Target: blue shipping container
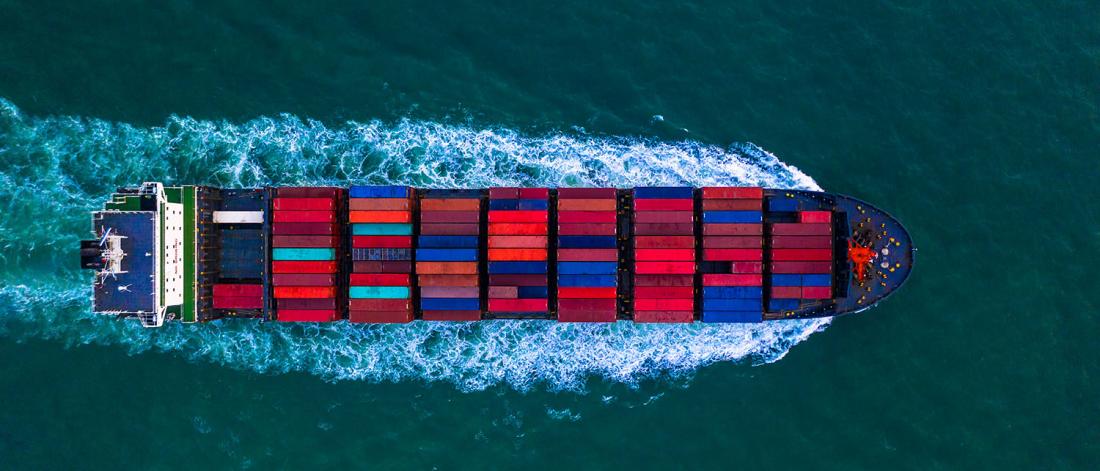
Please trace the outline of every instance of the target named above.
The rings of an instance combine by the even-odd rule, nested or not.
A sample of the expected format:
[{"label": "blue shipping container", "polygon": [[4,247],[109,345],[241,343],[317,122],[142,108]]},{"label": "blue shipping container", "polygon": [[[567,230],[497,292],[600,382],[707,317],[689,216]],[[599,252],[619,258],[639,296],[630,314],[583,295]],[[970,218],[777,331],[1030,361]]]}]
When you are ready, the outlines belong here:
[{"label": "blue shipping container", "polygon": [[762,311],[762,301],[759,299],[743,299],[703,298],[703,310],[728,311]]},{"label": "blue shipping container", "polygon": [[489,201],[489,210],[518,210],[518,200],[512,199],[494,199]]},{"label": "blue shipping container", "polygon": [[548,288],[545,286],[520,286],[518,289],[518,298],[548,298]]},{"label": "blue shipping container", "polygon": [[549,206],[547,200],[537,199],[520,199],[522,200],[515,200],[518,201],[517,210],[547,210]]},{"label": "blue shipping container", "polygon": [[407,198],[410,194],[410,187],[406,186],[351,186],[349,190],[349,196],[352,198]]},{"label": "blue shipping container", "polygon": [[802,276],[802,286],[818,286],[827,287],[832,285],[832,275],[824,274],[807,274]]},{"label": "blue shipping container", "polygon": [[796,310],[799,306],[799,299],[771,299],[768,304],[770,312],[775,312],[789,310]]},{"label": "blue shipping container", "polygon": [[498,261],[496,262],[489,262],[488,267],[489,274],[543,274],[547,273],[547,262],[523,261]]},{"label": "blue shipping container", "polygon": [[634,198],[643,199],[692,199],[694,190],[692,187],[637,187],[633,189],[634,194]]},{"label": "blue shipping container", "polygon": [[758,223],[762,222],[762,213],[759,211],[703,211],[703,223]]},{"label": "blue shipping container", "polygon": [[613,275],[558,275],[558,283],[559,287],[613,287],[617,286],[617,277]]},{"label": "blue shipping container", "polygon": [[421,310],[481,310],[480,303],[478,298],[421,298]]},{"label": "blue shipping container", "polygon": [[795,286],[801,286],[802,282],[802,276],[797,274],[773,274],[771,276],[772,286],[788,287]]},{"label": "blue shipping container", "polygon": [[758,299],[762,297],[762,287],[703,287],[703,298],[739,298]]},{"label": "blue shipping container", "polygon": [[792,212],[798,210],[798,200],[792,198],[780,197],[773,197],[768,199],[768,210],[775,212]]},{"label": "blue shipping container", "polygon": [[558,273],[565,275],[612,275],[616,273],[618,264],[615,262],[558,262]]},{"label": "blue shipping container", "polygon": [[753,323],[762,322],[762,313],[758,311],[705,311],[702,312],[701,321],[709,323]]},{"label": "blue shipping container", "polygon": [[617,248],[617,242],[615,236],[559,236],[558,244],[559,248]]},{"label": "blue shipping container", "polygon": [[477,261],[477,257],[478,253],[477,249],[429,249],[421,248],[416,250],[416,257],[418,261],[435,261],[439,262],[462,261]]},{"label": "blue shipping container", "polygon": [[435,248],[476,248],[478,245],[478,236],[422,236],[418,236],[418,246],[426,248],[428,247]]}]

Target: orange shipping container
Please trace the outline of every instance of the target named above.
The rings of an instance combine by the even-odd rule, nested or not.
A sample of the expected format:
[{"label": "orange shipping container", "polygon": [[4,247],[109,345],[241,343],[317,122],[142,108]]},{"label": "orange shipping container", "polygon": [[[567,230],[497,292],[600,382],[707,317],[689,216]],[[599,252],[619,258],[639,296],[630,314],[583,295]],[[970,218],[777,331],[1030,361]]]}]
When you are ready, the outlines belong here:
[{"label": "orange shipping container", "polygon": [[488,257],[490,261],[543,261],[547,260],[547,250],[539,248],[511,248],[507,249],[488,249]]},{"label": "orange shipping container", "polygon": [[418,261],[416,264],[416,272],[419,274],[458,274],[465,275],[478,273],[478,262],[428,262]]},{"label": "orange shipping container", "polygon": [[480,209],[480,200],[476,199],[423,199],[420,203],[421,210],[426,211],[475,211]]},{"label": "orange shipping container", "polygon": [[490,249],[501,248],[542,248],[547,246],[548,236],[490,236],[488,239],[488,246]]},{"label": "orange shipping container", "polygon": [[558,207],[559,211],[616,211],[617,200],[613,199],[558,199]]}]

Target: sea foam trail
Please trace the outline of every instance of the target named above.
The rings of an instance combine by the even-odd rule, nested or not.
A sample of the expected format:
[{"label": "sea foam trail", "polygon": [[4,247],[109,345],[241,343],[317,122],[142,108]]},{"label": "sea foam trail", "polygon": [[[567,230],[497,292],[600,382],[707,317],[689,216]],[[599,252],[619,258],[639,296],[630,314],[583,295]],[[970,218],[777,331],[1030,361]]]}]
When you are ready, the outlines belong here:
[{"label": "sea foam trail", "polygon": [[172,184],[193,183],[227,186],[293,185],[406,184],[428,187],[538,186],[741,185],[818,189],[812,179],[751,143],[726,148],[687,141],[677,142],[572,134],[529,136],[511,130],[410,120],[350,122],[334,127],[288,115],[260,118],[239,124],[171,117],[164,126],[145,128],[82,117],[27,118],[10,102],[0,100],[0,204],[6,216],[0,221],[0,242],[4,246],[0,277],[0,334],[18,338],[49,338],[71,345],[90,344],[118,345],[135,354],[151,350],[173,352],[190,359],[261,372],[306,371],[328,380],[409,381],[445,381],[466,392],[503,384],[522,391],[540,385],[553,390],[580,390],[591,376],[633,385],[644,379],[680,377],[715,361],[771,362],[783,357],[791,347],[828,324],[828,320],[787,321],[752,325],[583,325],[533,321],[516,321],[463,324],[419,322],[400,326],[335,324],[307,325],[230,321],[198,325],[174,324],[151,330],[89,313],[88,275],[76,270],[77,240],[88,234],[88,214],[116,187],[157,180]]}]

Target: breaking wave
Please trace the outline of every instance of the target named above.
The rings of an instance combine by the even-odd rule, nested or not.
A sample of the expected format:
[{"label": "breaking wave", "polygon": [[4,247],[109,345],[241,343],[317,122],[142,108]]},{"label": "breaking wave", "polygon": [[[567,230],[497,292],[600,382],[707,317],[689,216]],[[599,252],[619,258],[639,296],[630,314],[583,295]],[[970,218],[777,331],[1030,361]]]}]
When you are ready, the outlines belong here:
[{"label": "breaking wave", "polygon": [[68,345],[94,344],[117,345],[134,354],[152,350],[170,352],[195,360],[266,373],[309,372],[327,380],[408,381],[447,382],[466,392],[504,384],[521,391],[541,385],[552,390],[582,390],[591,377],[634,385],[643,380],[682,377],[712,362],[745,360],[761,363],[781,359],[792,346],[828,325],[828,320],[787,321],[753,325],[583,325],[525,321],[461,324],[416,322],[410,325],[302,325],[233,321],[150,329],[90,313],[88,275],[77,270],[78,240],[89,231],[89,211],[99,206],[113,188],[151,181],[243,187],[269,185],[409,184],[427,187],[540,186],[739,185],[818,189],[812,179],[753,144],[736,144],[727,148],[688,141],[665,142],[639,138],[594,136],[581,133],[531,136],[507,129],[412,120],[349,122],[334,127],[288,115],[259,118],[239,124],[172,117],[161,127],[141,127],[84,117],[27,117],[11,103],[0,98],[0,245],[0,335],[19,339],[46,338]]}]

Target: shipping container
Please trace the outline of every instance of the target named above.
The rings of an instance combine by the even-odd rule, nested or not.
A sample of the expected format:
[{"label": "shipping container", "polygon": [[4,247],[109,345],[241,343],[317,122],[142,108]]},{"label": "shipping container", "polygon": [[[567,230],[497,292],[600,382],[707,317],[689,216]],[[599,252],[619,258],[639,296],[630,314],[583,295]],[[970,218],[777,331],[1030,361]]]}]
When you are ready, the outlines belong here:
[{"label": "shipping container", "polygon": [[350,223],[411,223],[412,216],[411,211],[350,211],[348,214]]},{"label": "shipping container", "polygon": [[634,298],[689,298],[694,296],[694,288],[691,286],[636,286],[634,289]]},{"label": "shipping container", "polygon": [[443,249],[438,249],[420,248],[416,250],[416,257],[418,261],[435,261],[439,262],[460,261],[476,261],[478,257],[478,249],[459,249],[455,248]]},{"label": "shipping container", "polygon": [[566,199],[613,199],[617,198],[617,190],[614,188],[558,188],[557,195],[559,200]]},{"label": "shipping container", "polygon": [[615,237],[603,236],[559,236],[558,241],[558,247],[563,248],[617,248],[617,241]]},{"label": "shipping container", "polygon": [[478,298],[480,295],[478,286],[424,286],[420,288],[421,297],[426,298]]},{"label": "shipping container", "polygon": [[773,249],[771,252],[771,258],[775,261],[828,261],[833,259],[833,251],[830,249]]},{"label": "shipping container", "polygon": [[257,284],[213,284],[213,295],[216,297],[263,297],[263,285]]},{"label": "shipping container", "polygon": [[704,236],[703,241],[703,245],[704,249],[726,249],[741,248],[748,249],[753,248],[758,249],[763,246],[763,238],[756,236]]},{"label": "shipping container", "polygon": [[745,199],[741,200],[721,199],[704,199],[701,204],[702,211],[762,211],[763,205],[762,200],[755,200]]},{"label": "shipping container", "polygon": [[736,287],[728,286],[708,286],[703,288],[703,295],[704,299],[715,298],[751,298],[760,299],[763,295],[763,287],[747,286]]},{"label": "shipping container", "polygon": [[613,310],[596,311],[578,310],[559,310],[557,316],[557,322],[615,322],[617,319],[617,312]]},{"label": "shipping container", "polygon": [[685,248],[693,248],[695,245],[695,238],[692,236],[635,236],[633,239],[635,249],[662,249]]},{"label": "shipping container", "polygon": [[549,238],[546,236],[520,236],[498,235],[498,236],[488,236],[488,245],[489,249],[513,248],[538,248],[547,246]]},{"label": "shipping container", "polygon": [[617,222],[617,213],[608,211],[563,211],[558,213],[558,222],[564,224],[584,223],[605,224],[613,224]]},{"label": "shipping container", "polygon": [[478,247],[478,236],[425,236],[423,235],[418,237],[418,245],[422,248],[474,248]]},{"label": "shipping container", "polygon": [[296,260],[300,261],[313,260],[335,260],[335,250],[332,248],[274,248],[272,251],[272,260],[286,260],[291,261]]},{"label": "shipping container", "polygon": [[332,274],[273,274],[271,277],[272,285],[277,286],[336,286],[336,276]]},{"label": "shipping container", "polygon": [[694,275],[690,274],[681,275],[675,274],[647,275],[643,275],[635,274],[634,279],[634,286],[641,286],[665,287],[678,286],[694,286]]},{"label": "shipping container", "polygon": [[282,273],[336,273],[337,269],[337,264],[333,261],[272,261],[272,272],[277,274]]},{"label": "shipping container", "polygon": [[383,323],[392,324],[407,323],[414,320],[412,311],[362,311],[350,310],[348,320],[353,323]]},{"label": "shipping container", "polygon": [[412,235],[412,224],[351,224],[353,236],[407,236]]},{"label": "shipping container", "polygon": [[214,295],[212,304],[214,309],[263,309],[263,300],[262,296],[222,296]]},{"label": "shipping container", "polygon": [[704,249],[703,254],[704,259],[710,261],[763,261],[763,249]]},{"label": "shipping container", "polygon": [[488,278],[491,286],[543,286],[547,284],[547,276],[544,274],[489,274]]},{"label": "shipping container", "polygon": [[633,195],[636,200],[641,199],[686,199],[690,200],[694,195],[694,188],[690,187],[635,187],[633,190]]},{"label": "shipping container", "polygon": [[762,314],[760,310],[752,311],[715,311],[703,310],[701,317],[702,321],[708,323],[752,323],[763,322]]},{"label": "shipping container", "polygon": [[792,223],[776,223],[771,225],[771,230],[773,235],[830,235],[832,232],[832,224],[814,224]]},{"label": "shipping container", "polygon": [[420,227],[420,233],[424,235],[479,235],[479,224],[422,224]]},{"label": "shipping container", "polygon": [[476,321],[481,320],[481,314],[480,310],[429,310],[422,313],[422,319],[428,321]]},{"label": "shipping container", "polygon": [[488,289],[488,298],[505,299],[519,298],[518,287],[516,286],[490,286]]},{"label": "shipping container", "polygon": [[330,322],[337,319],[337,311],[333,310],[293,310],[287,309],[277,311],[277,322]]},{"label": "shipping container", "polygon": [[282,310],[286,309],[295,310],[332,310],[336,309],[336,299],[332,298],[313,298],[309,299],[301,298],[283,298],[275,300],[277,309]]},{"label": "shipping container", "polygon": [[273,222],[278,223],[331,223],[335,222],[335,212],[331,211],[275,211],[273,214]]},{"label": "shipping container", "polygon": [[635,274],[690,274],[695,272],[695,262],[635,262]]},{"label": "shipping container", "polygon": [[412,236],[352,236],[352,248],[401,248],[408,249],[412,247]]},{"label": "shipping container", "polygon": [[418,274],[417,279],[418,285],[422,287],[427,286],[477,286],[479,281],[478,275],[474,274],[466,275],[448,275]]},{"label": "shipping container", "polygon": [[488,299],[488,308],[491,311],[504,312],[543,312],[548,310],[548,303],[546,299]]},{"label": "shipping container", "polygon": [[353,298],[348,300],[349,309],[354,310],[379,311],[404,311],[413,309],[411,300],[398,298],[396,299],[383,299],[377,298],[373,299],[365,298],[357,299]]},{"label": "shipping container", "polygon": [[802,299],[827,299],[832,298],[832,291],[830,286],[802,286]]},{"label": "shipping container", "polygon": [[320,298],[332,298],[336,296],[335,287],[315,286],[303,286],[299,287],[293,286],[279,286],[273,288],[273,296],[277,298],[301,298],[305,299]]},{"label": "shipping container", "polygon": [[633,230],[636,235],[677,235],[692,234],[694,230],[694,225],[689,223],[655,223],[649,224],[641,223],[637,223],[633,225]]},{"label": "shipping container", "polygon": [[604,236],[615,236],[617,232],[617,226],[614,224],[602,224],[592,223],[586,224],[571,223],[567,224],[558,224],[558,235],[581,235]]},{"label": "shipping container", "polygon": [[772,286],[770,294],[772,298],[785,299],[796,299],[801,297],[801,286]]},{"label": "shipping container", "polygon": [[702,309],[705,311],[755,311],[759,313],[763,310],[762,300],[759,298],[754,299],[740,298],[704,298]]},{"label": "shipping container", "polygon": [[421,211],[420,216],[420,220],[422,224],[427,223],[438,223],[477,224],[480,220],[480,213],[477,211]]},{"label": "shipping container", "polygon": [[763,224],[732,223],[703,223],[703,236],[761,236],[763,233]]},{"label": "shipping container", "polygon": [[420,299],[421,305],[421,309],[426,311],[431,310],[480,310],[480,301],[476,298],[422,298]]},{"label": "shipping container", "polygon": [[797,299],[774,299],[774,298],[768,301],[768,311],[773,312],[796,310],[800,307],[800,301]]},{"label": "shipping container", "polygon": [[412,193],[411,187],[396,185],[376,186],[360,186],[356,185],[349,188],[348,193],[351,198],[408,198]]},{"label": "shipping container", "polygon": [[634,301],[634,309],[637,311],[659,311],[663,310],[674,311],[694,311],[694,299],[690,298],[681,299],[671,298],[636,298]]},{"label": "shipping container", "polygon": [[574,211],[604,211],[613,213],[617,211],[617,200],[612,198],[607,199],[559,199],[557,206],[559,212]]},{"label": "shipping container", "polygon": [[692,211],[694,208],[694,201],[691,199],[635,199],[633,202],[633,207],[635,211]]},{"label": "shipping container", "polygon": [[762,275],[756,274],[702,274],[702,282],[704,286],[762,286]]},{"label": "shipping container", "polygon": [[704,187],[700,189],[703,199],[756,199],[758,200],[763,198],[763,188],[759,187]]},{"label": "shipping container", "polygon": [[281,187],[275,189],[276,196],[280,198],[336,198],[340,192],[341,189],[329,187]]},{"label": "shipping container", "polygon": [[618,266],[617,262],[558,262],[558,273],[561,275],[613,275],[617,272]]},{"label": "shipping container", "polygon": [[634,259],[638,261],[694,261],[695,257],[695,249],[636,249],[634,253]]},{"label": "shipping container", "polygon": [[753,262],[737,261],[730,264],[731,266],[730,273],[738,274],[763,273],[763,262]]},{"label": "shipping container", "polygon": [[782,274],[786,273],[799,274],[806,273],[815,274],[820,274],[831,273],[832,265],[832,261],[780,261],[778,262],[772,262],[770,267],[772,272]]},{"label": "shipping container", "polygon": [[420,202],[420,208],[422,212],[429,211],[478,211],[480,208],[480,200],[476,199],[422,199]]},{"label": "shipping container", "polygon": [[384,274],[374,273],[368,274],[354,273],[349,276],[349,281],[351,285],[360,286],[410,286],[410,274]]},{"label": "shipping container", "polygon": [[774,249],[799,248],[831,248],[833,241],[832,236],[776,236],[771,238],[770,246]]},{"label": "shipping container", "polygon": [[832,211],[799,211],[799,223],[831,223]]},{"label": "shipping container", "polygon": [[547,261],[547,250],[543,248],[534,249],[532,248],[519,248],[497,249],[490,248],[488,251],[488,257],[490,261]]},{"label": "shipping container", "polygon": [[335,210],[335,200],[331,198],[272,198],[272,208],[277,211],[284,210],[309,211],[331,211]]},{"label": "shipping container", "polygon": [[559,298],[558,303],[559,309],[564,310],[613,310],[617,309],[617,301],[614,299],[577,299],[567,298],[563,299]]},{"label": "shipping container", "polygon": [[339,245],[338,240],[335,236],[321,235],[317,236],[303,235],[296,236],[292,235],[279,235],[272,237],[272,246],[280,248],[302,247],[303,248],[318,248],[335,247]]},{"label": "shipping container", "polygon": [[548,228],[547,224],[539,223],[488,223],[488,235],[544,235],[548,234]]},{"label": "shipping container", "polygon": [[492,274],[535,274],[547,272],[547,262],[533,262],[525,261],[521,262],[493,261],[488,261],[488,272]]},{"label": "shipping container", "polygon": [[393,198],[380,198],[376,199],[350,199],[348,203],[350,211],[408,211],[412,209],[411,200],[404,198],[395,199]]},{"label": "shipping container", "polygon": [[769,211],[776,212],[793,212],[799,210],[799,205],[798,200],[784,197],[774,197],[769,199],[767,205]]},{"label": "shipping container", "polygon": [[492,210],[488,212],[488,223],[546,223],[548,220],[548,211],[531,211],[509,210]]},{"label": "shipping container", "polygon": [[573,261],[600,261],[613,262],[618,260],[618,249],[558,249],[557,254],[557,259],[562,262]]},{"label": "shipping container", "polygon": [[410,297],[410,291],[409,287],[401,286],[351,286],[349,289],[349,298],[390,299],[406,299]]},{"label": "shipping container", "polygon": [[558,298],[578,298],[583,299],[587,298],[598,299],[614,299],[617,295],[617,289],[612,287],[558,287]]},{"label": "shipping container", "polygon": [[549,189],[544,187],[525,187],[519,189],[519,199],[539,199],[546,200],[549,196]]},{"label": "shipping container", "polygon": [[478,269],[478,262],[430,262],[418,261],[416,264],[416,272],[419,274],[449,274],[453,275],[472,274],[476,274]]},{"label": "shipping container", "polygon": [[331,235],[339,233],[335,224],[328,223],[281,223],[277,222],[272,224],[272,235]]},{"label": "shipping container", "polygon": [[694,213],[690,211],[639,211],[633,217],[634,223],[645,224],[673,223],[676,224],[692,224],[695,220]]},{"label": "shipping container", "polygon": [[638,323],[690,323],[694,321],[694,316],[693,311],[635,311],[633,319]]},{"label": "shipping container", "polygon": [[519,199],[519,187],[491,187],[488,189],[489,199]]}]

